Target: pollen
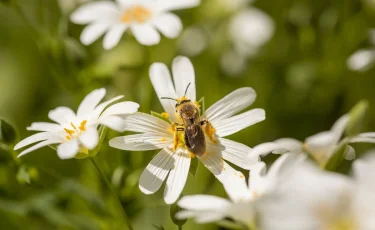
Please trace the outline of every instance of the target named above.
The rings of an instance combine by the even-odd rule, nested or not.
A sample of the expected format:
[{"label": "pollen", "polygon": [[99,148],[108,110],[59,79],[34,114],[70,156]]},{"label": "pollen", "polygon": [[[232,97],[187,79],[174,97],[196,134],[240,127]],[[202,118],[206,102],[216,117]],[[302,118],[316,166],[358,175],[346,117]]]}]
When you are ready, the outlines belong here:
[{"label": "pollen", "polygon": [[81,131],[85,131],[86,130],[85,126],[87,122],[87,120],[83,120],[80,124],[79,128]]},{"label": "pollen", "polygon": [[218,143],[218,141],[215,135],[216,135],[216,129],[212,126],[210,122],[207,121],[207,122],[204,129],[205,134],[207,135],[212,142],[217,143]]},{"label": "pollen", "polygon": [[164,112],[160,114],[162,115],[161,116],[165,118],[169,118],[169,114],[165,112]]},{"label": "pollen", "polygon": [[86,126],[87,120],[83,120],[80,124],[78,128],[77,127],[73,122],[71,122],[69,123],[72,128],[73,129],[68,128],[64,128],[64,130],[68,135],[65,136],[65,138],[67,141],[72,139],[75,138],[81,134],[85,131],[86,131]]},{"label": "pollen", "polygon": [[196,157],[197,156],[193,153],[189,151],[189,157],[192,159]]},{"label": "pollen", "polygon": [[69,134],[71,136],[76,132],[73,130],[69,130],[71,129],[64,128],[65,132]]},{"label": "pollen", "polygon": [[166,140],[166,138],[164,136],[161,140],[161,142],[165,142]]},{"label": "pollen", "polygon": [[199,108],[201,108],[201,105],[196,101],[193,103]]},{"label": "pollen", "polygon": [[135,22],[138,23],[144,23],[149,19],[151,18],[152,14],[152,12],[144,7],[139,5],[137,5],[129,8],[124,11],[121,17],[121,21],[125,23],[131,23]]}]

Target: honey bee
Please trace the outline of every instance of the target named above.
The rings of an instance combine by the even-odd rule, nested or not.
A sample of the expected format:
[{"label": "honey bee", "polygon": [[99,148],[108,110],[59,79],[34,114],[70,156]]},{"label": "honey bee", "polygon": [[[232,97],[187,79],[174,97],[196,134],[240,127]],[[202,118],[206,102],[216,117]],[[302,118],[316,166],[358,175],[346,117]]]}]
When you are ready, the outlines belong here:
[{"label": "honey bee", "polygon": [[175,123],[176,131],[184,131],[184,138],[185,144],[189,151],[194,154],[198,156],[203,156],[206,151],[206,145],[205,134],[202,128],[203,125],[207,124],[207,120],[201,120],[200,115],[200,110],[198,106],[193,102],[189,99],[185,97],[187,91],[191,83],[189,83],[185,91],[185,95],[179,100],[171,98],[163,97],[161,99],[169,99],[177,101],[175,108],[176,108],[176,112],[180,118],[183,124]]}]

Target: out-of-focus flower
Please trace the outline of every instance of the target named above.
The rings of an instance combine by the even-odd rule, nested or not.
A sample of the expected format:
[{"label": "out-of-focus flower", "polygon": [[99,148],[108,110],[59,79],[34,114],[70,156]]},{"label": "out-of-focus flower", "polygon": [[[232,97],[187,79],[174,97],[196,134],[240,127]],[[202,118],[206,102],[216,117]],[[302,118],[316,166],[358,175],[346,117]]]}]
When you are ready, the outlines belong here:
[{"label": "out-of-focus flower", "polygon": [[192,27],[188,28],[183,32],[179,41],[179,48],[182,54],[191,57],[197,56],[198,55],[207,47],[208,39],[204,32],[201,28],[197,27]]},{"label": "out-of-focus flower", "polygon": [[240,74],[245,68],[246,67],[247,57],[232,50],[226,50],[222,55],[220,60],[221,64],[221,66],[224,72],[232,76],[236,76]]},{"label": "out-of-focus flower", "polygon": [[32,131],[41,131],[19,142],[13,149],[17,150],[31,144],[36,144],[18,154],[18,158],[28,153],[45,146],[57,144],[57,153],[60,159],[69,159],[75,157],[82,158],[89,155],[89,150],[93,149],[98,145],[99,139],[98,126],[103,125],[118,131],[123,130],[124,116],[138,111],[139,105],[133,102],[120,102],[105,108],[110,104],[122,98],[124,96],[118,96],[112,99],[99,104],[107,92],[104,88],[93,91],[85,97],[79,106],[77,113],[67,107],[59,107],[49,112],[48,117],[56,123],[42,122],[36,122],[26,129]]},{"label": "out-of-focus flower", "polygon": [[229,27],[229,33],[233,42],[234,49],[237,53],[242,54],[246,56],[253,56],[261,46],[268,42],[272,38],[275,29],[273,20],[266,14],[262,11],[258,9],[254,8],[249,8],[239,12],[231,19]]},{"label": "out-of-focus flower", "polygon": [[178,16],[169,11],[197,6],[201,2],[198,0],[161,0],[157,1],[153,0],[117,0],[116,2],[106,1],[101,1],[88,3],[80,7],[71,16],[71,21],[77,24],[89,24],[83,31],[81,35],[81,42],[87,46],[99,38],[102,34],[106,33],[103,42],[104,49],[110,49],[117,45],[125,31],[130,29],[138,42],[144,45],[154,45],[159,43],[160,39],[160,34],[156,31],[158,30],[168,38],[176,38],[180,33],[182,29],[182,23]]},{"label": "out-of-focus flower", "polygon": [[125,131],[141,132],[141,134],[130,135],[115,138],[110,141],[110,146],[125,150],[152,150],[161,149],[142,173],[139,184],[140,190],[146,194],[156,193],[168,176],[164,193],[164,199],[167,204],[175,203],[181,193],[187,180],[191,159],[196,157],[224,184],[229,184],[243,177],[242,173],[233,169],[225,160],[249,170],[259,160],[259,156],[251,154],[251,149],[243,144],[232,141],[223,137],[230,135],[265,119],[265,113],[263,109],[255,109],[236,115],[235,114],[250,106],[254,101],[256,97],[255,91],[249,87],[238,89],[226,96],[206,110],[198,124],[202,129],[205,141],[206,151],[198,156],[189,150],[187,145],[193,149],[196,143],[187,143],[187,137],[178,124],[183,122],[177,110],[182,107],[176,108],[176,103],[188,103],[188,111],[199,113],[200,103],[196,102],[195,75],[193,66],[189,59],[184,57],[178,57],[173,60],[172,69],[174,85],[167,67],[161,63],[154,63],[150,68],[150,79],[159,98],[168,97],[173,99],[161,99],[160,101],[165,111],[162,115],[165,119],[142,113],[137,113],[126,117]]},{"label": "out-of-focus flower", "polygon": [[[364,72],[372,68],[375,62],[375,48],[373,47],[371,48],[361,49],[352,54],[347,60],[347,65],[350,70],[355,71]],[[375,45],[375,29],[369,30],[368,37],[368,38],[370,42],[374,47]]]},{"label": "out-of-focus flower", "polygon": [[70,13],[79,5],[90,1],[92,0],[58,0],[58,2],[59,6],[63,13],[68,14],[66,13]]},{"label": "out-of-focus flower", "polygon": [[255,218],[257,211],[257,202],[261,202],[262,198],[273,192],[273,191],[278,182],[282,181],[294,167],[304,159],[303,155],[289,154],[285,154],[278,158],[272,165],[266,174],[266,166],[264,162],[259,162],[251,169],[249,177],[248,185],[246,185],[245,178],[237,181],[238,183],[225,188],[231,201],[219,197],[207,195],[195,195],[183,197],[178,203],[179,206],[184,209],[177,214],[177,217],[183,219],[190,218],[194,218],[197,222],[202,223],[212,222],[221,220],[227,217],[233,218],[233,219],[246,225],[251,229],[254,224]]}]

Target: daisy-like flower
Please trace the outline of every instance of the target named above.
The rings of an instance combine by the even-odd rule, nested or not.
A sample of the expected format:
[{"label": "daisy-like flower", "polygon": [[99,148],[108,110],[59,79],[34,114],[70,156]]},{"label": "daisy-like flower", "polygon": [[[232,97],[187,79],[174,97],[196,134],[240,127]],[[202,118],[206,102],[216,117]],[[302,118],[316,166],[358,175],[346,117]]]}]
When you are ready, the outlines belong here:
[{"label": "daisy-like flower", "polygon": [[266,166],[264,162],[259,162],[252,168],[250,172],[248,185],[247,186],[244,178],[237,180],[238,183],[233,187],[224,186],[231,200],[227,200],[219,197],[208,195],[199,195],[185,196],[177,203],[183,210],[176,214],[179,219],[194,218],[199,223],[205,223],[219,221],[225,218],[229,217],[236,221],[246,225],[250,230],[254,225],[257,209],[257,204],[266,196],[273,191],[277,183],[290,172],[294,166],[304,159],[304,155],[288,154],[284,154],[275,161],[266,174]]},{"label": "daisy-like flower", "polygon": [[93,150],[98,145],[99,139],[98,126],[105,126],[120,132],[123,128],[123,116],[129,114],[137,112],[139,105],[133,102],[121,102],[114,104],[107,108],[106,107],[112,103],[122,98],[124,96],[118,96],[112,99],[99,104],[105,95],[107,91],[104,88],[93,91],[85,97],[79,106],[77,113],[67,107],[59,107],[49,112],[48,117],[56,123],[44,122],[34,122],[26,129],[32,131],[39,131],[39,133],[33,135],[19,142],[13,149],[17,150],[31,144],[36,144],[19,153],[18,158],[39,148],[50,145],[57,145],[57,153],[60,159],[81,158],[89,156],[89,150]]},{"label": "daisy-like flower", "polygon": [[198,5],[201,2],[198,0],[116,0],[116,2],[108,1],[100,1],[88,3],[80,7],[72,14],[70,18],[73,23],[80,24],[89,24],[83,31],[80,38],[83,44],[88,45],[92,43],[99,38],[102,34],[106,33],[103,42],[104,49],[110,49],[117,45],[121,38],[123,33],[128,29],[130,29],[138,42],[144,45],[154,45],[159,43],[160,39],[160,34],[156,31],[158,30],[164,35],[169,38],[176,38],[180,33],[182,29],[182,23],[179,17],[169,11],[193,7]]},{"label": "daisy-like flower", "polygon": [[369,40],[372,46],[372,47],[360,49],[358,50],[350,56],[347,60],[347,65],[349,69],[353,71],[364,72],[372,68],[375,62],[375,47],[374,49],[375,43],[375,29],[371,29],[368,33]]},{"label": "daisy-like flower", "polygon": [[[337,120],[329,131],[324,131],[307,138],[304,143],[291,138],[284,138],[271,142],[261,144],[254,147],[252,151],[256,154],[264,156],[271,152],[274,153],[281,153],[290,152],[299,153],[304,152],[309,154],[317,160],[321,166],[325,165],[336,151],[340,148],[342,143],[375,143],[375,132],[362,133],[354,136],[343,138],[343,134],[349,120],[349,115],[346,114]],[[344,152],[344,156],[346,160],[353,160],[356,156],[354,148],[349,145],[347,145]]]},{"label": "daisy-like flower", "polygon": [[[199,121],[204,135],[203,141],[199,145],[205,144],[206,152],[196,154],[188,149],[194,149],[197,143],[188,143],[184,140],[188,138],[181,129],[188,129],[178,124],[183,123],[176,110],[176,102],[180,105],[188,103],[191,110],[199,113],[200,106],[196,100],[194,69],[190,60],[184,57],[178,57],[173,60],[172,69],[174,85],[167,67],[161,63],[154,63],[150,68],[150,77],[158,98],[167,97],[178,100],[164,99],[160,100],[165,112],[161,114],[166,118],[165,120],[154,116],[142,113],[136,113],[126,117],[125,131],[139,132],[140,134],[131,135],[114,138],[110,142],[111,146],[120,149],[134,151],[152,150],[161,149],[142,173],[139,184],[140,190],[146,194],[155,193],[166,179],[166,186],[164,192],[164,199],[167,204],[175,203],[183,189],[187,179],[191,158],[197,157],[222,183],[231,183],[234,179],[243,177],[242,173],[234,170],[224,159],[242,168],[248,169],[259,160],[259,156],[251,154],[251,148],[223,137],[230,135],[265,119],[265,113],[263,109],[255,109],[236,115],[235,114],[250,106],[256,98],[256,92],[251,88],[241,88],[229,94],[206,110]],[[181,107],[177,106],[179,112]]]}]

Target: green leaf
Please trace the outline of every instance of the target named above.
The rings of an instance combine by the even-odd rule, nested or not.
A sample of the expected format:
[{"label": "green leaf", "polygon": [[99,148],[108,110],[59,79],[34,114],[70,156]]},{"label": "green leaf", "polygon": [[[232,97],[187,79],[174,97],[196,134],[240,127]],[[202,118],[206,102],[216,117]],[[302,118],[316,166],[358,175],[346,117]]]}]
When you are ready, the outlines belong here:
[{"label": "green leaf", "polygon": [[358,102],[351,110],[349,113],[349,120],[345,131],[347,136],[353,136],[361,132],[363,128],[366,112],[367,114],[368,106],[368,102],[365,100],[361,100],[363,101]]},{"label": "green leaf", "polygon": [[205,100],[203,96],[198,102],[200,104],[201,108],[200,107],[201,113],[202,114],[206,113],[205,112]]},{"label": "green leaf", "polygon": [[32,180],[36,180],[39,176],[39,171],[34,167],[29,167],[25,165],[21,165],[21,166],[18,170],[17,175],[16,177],[18,182],[21,184],[30,184]]},{"label": "green leaf", "polygon": [[15,128],[9,123],[3,119],[0,119],[0,142],[7,144],[13,144],[15,143],[17,138],[17,134]]},{"label": "green leaf", "polygon": [[195,156],[194,158],[192,158],[189,170],[189,173],[194,177],[195,177],[198,167],[198,160]]},{"label": "green leaf", "polygon": [[177,204],[178,203],[175,203],[170,206],[170,216],[174,224],[178,226],[182,226],[186,223],[187,219],[182,220],[175,217],[176,213],[182,210]]},{"label": "green leaf", "polygon": [[344,154],[347,146],[347,142],[346,141],[342,141],[338,147],[336,149],[334,153],[329,159],[325,165],[324,167],[325,169],[330,171],[334,171],[340,166],[344,159]]}]

